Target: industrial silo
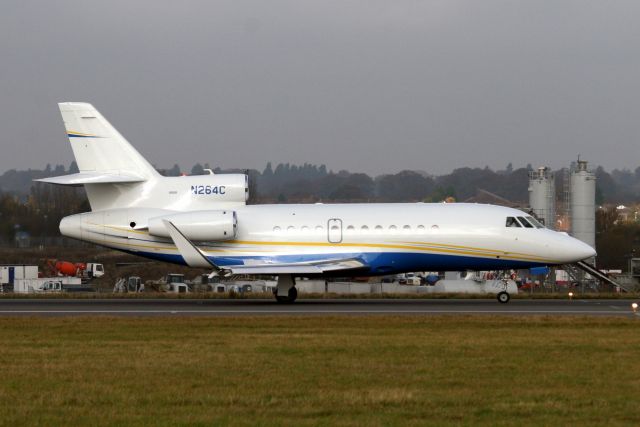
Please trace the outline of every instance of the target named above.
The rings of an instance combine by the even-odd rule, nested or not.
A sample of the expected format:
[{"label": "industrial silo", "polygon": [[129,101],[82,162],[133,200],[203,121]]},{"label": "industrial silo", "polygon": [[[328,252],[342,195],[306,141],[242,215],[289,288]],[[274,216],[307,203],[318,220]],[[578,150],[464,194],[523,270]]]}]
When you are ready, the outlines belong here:
[{"label": "industrial silo", "polygon": [[594,174],[587,169],[587,162],[579,159],[576,166],[571,169],[570,176],[570,234],[574,237],[586,243],[595,249],[595,204],[596,178]]},{"label": "industrial silo", "polygon": [[535,171],[529,172],[529,205],[534,215],[550,229],[555,229],[556,223],[555,184],[554,175],[548,167],[540,167]]}]

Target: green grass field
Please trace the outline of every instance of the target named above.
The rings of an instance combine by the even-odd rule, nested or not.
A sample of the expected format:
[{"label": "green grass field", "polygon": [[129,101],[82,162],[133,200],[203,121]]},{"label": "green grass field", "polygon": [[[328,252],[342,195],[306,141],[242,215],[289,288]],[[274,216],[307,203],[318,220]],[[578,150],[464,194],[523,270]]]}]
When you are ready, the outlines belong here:
[{"label": "green grass field", "polygon": [[425,425],[640,425],[640,319],[520,317],[317,316],[297,317],[267,317],[177,318],[120,318],[98,317],[51,318],[0,318],[0,424],[8,425]]}]

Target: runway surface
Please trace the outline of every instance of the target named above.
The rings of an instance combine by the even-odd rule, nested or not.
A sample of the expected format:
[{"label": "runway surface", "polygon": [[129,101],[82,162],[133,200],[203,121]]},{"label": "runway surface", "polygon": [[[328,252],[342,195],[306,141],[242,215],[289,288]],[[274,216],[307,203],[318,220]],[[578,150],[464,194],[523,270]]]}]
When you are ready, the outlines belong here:
[{"label": "runway surface", "polygon": [[0,299],[0,316],[78,316],[85,315],[120,316],[236,316],[259,315],[374,315],[378,314],[411,315],[568,315],[640,317],[640,313],[635,315],[631,308],[632,300],[513,300],[507,304],[501,304],[494,300],[474,299],[444,299],[440,300],[394,299],[381,300],[363,299],[338,299],[332,300],[310,299],[300,299],[293,304],[279,304],[272,300],[258,299],[184,299],[180,300],[168,299]]}]

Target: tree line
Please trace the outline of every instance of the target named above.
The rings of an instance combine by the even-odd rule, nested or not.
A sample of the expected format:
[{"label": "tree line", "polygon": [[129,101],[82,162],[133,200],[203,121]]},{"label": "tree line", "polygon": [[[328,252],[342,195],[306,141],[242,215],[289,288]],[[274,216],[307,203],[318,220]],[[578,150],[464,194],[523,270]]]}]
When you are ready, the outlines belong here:
[{"label": "tree line", "polygon": [[[526,207],[528,196],[528,176],[532,166],[514,169],[510,163],[504,170],[495,171],[488,168],[459,168],[446,175],[436,176],[423,172],[406,170],[393,174],[385,174],[374,177],[361,173],[353,173],[343,170],[336,172],[329,170],[324,165],[280,163],[274,167],[269,162],[263,171],[212,168],[207,164],[195,164],[188,173],[192,175],[208,173],[204,169],[211,169],[216,173],[248,173],[250,185],[250,203],[379,202],[439,202],[447,199],[462,202],[476,195],[479,190],[484,190]],[[45,169],[24,171],[10,170],[0,176],[0,240],[6,243],[11,242],[18,231],[24,231],[35,237],[58,236],[58,225],[63,216],[90,210],[83,187],[66,187],[34,183],[34,179],[77,172],[77,166],[73,163],[68,167],[47,165]],[[640,225],[619,223],[614,210],[598,210],[597,223],[597,243],[601,257],[607,266],[623,267],[623,256],[640,247]],[[640,199],[640,167],[633,171],[617,169],[610,173],[598,166],[594,171],[597,177],[597,202],[613,205],[637,203]],[[170,169],[157,169],[166,176],[177,176],[184,173],[177,164]],[[557,185],[561,186],[562,176],[556,173]]]}]

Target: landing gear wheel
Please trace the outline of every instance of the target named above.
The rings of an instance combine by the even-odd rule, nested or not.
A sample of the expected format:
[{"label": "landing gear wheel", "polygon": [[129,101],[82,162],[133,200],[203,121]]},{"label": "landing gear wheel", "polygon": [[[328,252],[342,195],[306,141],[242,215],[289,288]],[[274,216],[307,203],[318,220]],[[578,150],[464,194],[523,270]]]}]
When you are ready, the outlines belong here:
[{"label": "landing gear wheel", "polygon": [[500,303],[508,303],[510,300],[510,296],[508,292],[504,291],[497,293],[497,298]]},{"label": "landing gear wheel", "polygon": [[281,295],[283,296],[276,294],[276,298],[277,302],[282,303],[293,303],[297,298],[297,290],[295,287],[291,287],[288,292],[287,296]]}]

